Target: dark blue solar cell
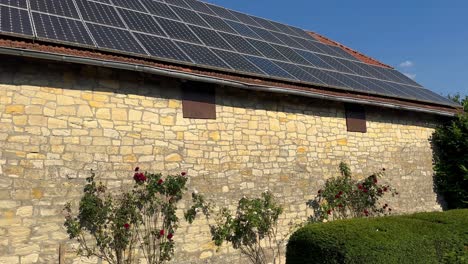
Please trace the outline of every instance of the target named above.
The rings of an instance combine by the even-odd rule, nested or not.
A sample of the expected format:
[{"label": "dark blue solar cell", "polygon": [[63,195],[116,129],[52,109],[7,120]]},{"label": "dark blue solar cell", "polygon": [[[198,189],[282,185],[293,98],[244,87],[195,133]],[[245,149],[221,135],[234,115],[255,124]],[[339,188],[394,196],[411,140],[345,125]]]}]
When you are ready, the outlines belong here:
[{"label": "dark blue solar cell", "polygon": [[296,36],[311,40],[316,40],[313,37],[304,30],[296,27],[290,26],[288,27],[296,33]]},{"label": "dark blue solar cell", "polygon": [[55,14],[68,17],[75,18],[79,18],[78,11],[77,13],[76,8],[73,2],[73,0],[62,0],[58,1],[54,0],[33,0],[35,1],[31,1],[31,9],[51,14]]},{"label": "dark blue solar cell", "polygon": [[406,84],[407,84],[420,87],[422,86],[407,76],[395,70],[393,70],[392,73],[398,77],[400,79]]},{"label": "dark blue solar cell", "polygon": [[349,69],[353,72],[357,74],[362,76],[373,77],[373,76],[359,66],[359,64],[355,62],[342,59],[335,59],[338,61]]},{"label": "dark blue solar cell", "polygon": [[217,6],[209,4],[206,4],[212,11],[220,17],[236,21],[238,21],[238,19],[228,10],[224,8]]},{"label": "dark blue solar cell", "polygon": [[29,36],[33,36],[32,28],[28,12],[27,10],[3,6],[0,6],[0,31],[3,32],[11,33]]},{"label": "dark blue solar cell", "polygon": [[197,0],[185,0],[185,1],[193,10],[204,13],[212,15],[216,15],[206,4]]},{"label": "dark blue solar cell", "polygon": [[17,7],[23,8],[27,8],[27,4],[26,0],[0,0],[0,4],[12,6]]},{"label": "dark blue solar cell", "polygon": [[213,30],[195,26],[189,25],[189,26],[196,35],[203,41],[205,45],[213,47],[215,47],[228,50],[232,50],[232,48],[217,32]]},{"label": "dark blue solar cell", "polygon": [[250,26],[248,27],[264,40],[270,42],[284,45],[284,43],[273,35],[270,31],[261,28]]},{"label": "dark blue solar cell", "polygon": [[252,16],[250,16],[246,14],[241,13],[233,10],[229,10],[238,20],[246,24],[259,27],[263,27],[255,21]]},{"label": "dark blue solar cell", "polygon": [[123,22],[120,18],[115,8],[111,6],[93,2],[84,0],[76,0],[76,4],[77,3],[84,20],[87,21],[114,26],[115,27],[119,27],[126,28]]},{"label": "dark blue solar cell", "polygon": [[330,65],[325,62],[316,54],[311,52],[300,50],[294,50],[314,66],[318,68],[335,70],[334,69],[331,65]]},{"label": "dark blue solar cell", "polygon": [[68,19],[60,17],[55,16],[47,15],[40,13],[33,12],[33,18],[36,30],[37,36],[40,38],[42,38],[60,41],[80,44],[94,46],[94,44],[85,27],[83,23],[79,20]]},{"label": "dark blue solar cell", "polygon": [[296,35],[296,33],[288,26],[284,24],[279,23],[274,21],[268,21],[272,24],[277,28],[279,29],[279,32],[286,34],[292,35]]},{"label": "dark blue solar cell", "polygon": [[219,32],[220,35],[237,51],[242,53],[260,56],[262,56],[262,54],[250,44],[243,37],[222,32]]},{"label": "dark blue solar cell", "polygon": [[166,35],[161,28],[153,18],[151,15],[141,13],[119,8],[119,11],[122,17],[125,21],[128,27],[133,30],[138,31],[149,33],[161,36],[166,36]]},{"label": "dark blue solar cell", "polygon": [[175,39],[188,41],[193,43],[197,43],[201,44],[200,40],[197,37],[189,28],[186,24],[179,22],[166,19],[157,17],[154,17],[156,21],[157,21],[170,37]]},{"label": "dark blue solar cell", "polygon": [[231,33],[237,34],[237,32],[228,25],[224,20],[217,17],[204,14],[200,14],[202,13],[198,14],[214,29],[226,32]]},{"label": "dark blue solar cell", "polygon": [[317,84],[323,84],[323,82],[302,69],[300,67],[293,64],[282,62],[274,62],[288,73],[293,76],[300,81],[305,82]]},{"label": "dark blue solar cell", "polygon": [[243,72],[247,72],[264,75],[265,73],[263,72],[248,60],[246,59],[244,55],[236,53],[225,51],[214,49],[211,50],[215,53],[235,70]]},{"label": "dark blue solar cell", "polygon": [[251,39],[247,39],[247,41],[265,56],[265,57],[282,61],[288,61],[286,57],[285,57],[279,52],[275,49],[269,44],[265,42]]},{"label": "dark blue solar cell", "polygon": [[299,64],[306,65],[314,65],[301,56],[292,49],[287,47],[274,44],[271,44],[271,46],[272,46],[284,56],[287,58],[292,62]]},{"label": "dark blue solar cell", "polygon": [[137,0],[138,1],[132,0],[112,0],[112,1],[114,5],[130,9],[139,11],[146,12],[146,10],[144,6]]},{"label": "dark blue solar cell", "polygon": [[377,71],[377,68],[379,67],[369,65],[367,64],[362,63],[358,65],[372,76],[375,78],[383,80],[389,80],[389,77],[388,77],[384,74]]},{"label": "dark blue solar cell", "polygon": [[275,37],[279,39],[288,46],[291,47],[303,49],[304,47],[292,39],[293,38],[289,36],[284,34],[273,32],[272,33]]},{"label": "dark blue solar cell", "polygon": [[129,31],[115,28],[98,25],[97,24],[87,23],[87,25],[92,35],[97,43],[98,47],[103,48],[123,51],[147,56],[146,52],[143,49]]},{"label": "dark blue solar cell", "polygon": [[141,0],[151,14],[162,17],[167,18],[178,20],[180,19],[177,16],[168,5],[164,3],[151,0]]},{"label": "dark blue solar cell", "polygon": [[336,56],[344,58],[351,60],[358,61],[356,58],[341,48],[337,46],[332,46],[328,45],[328,47],[334,51],[336,55]]},{"label": "dark blue solar cell", "polygon": [[380,86],[376,83],[372,82],[371,79],[364,78],[364,77],[348,75],[348,77],[362,84],[364,88],[363,89],[370,93],[381,95],[392,95],[386,89]]},{"label": "dark blue solar cell", "polygon": [[197,12],[193,11],[184,8],[174,7],[176,6],[172,7],[173,11],[179,16],[181,20],[187,23],[198,25],[206,27],[210,27],[208,23],[203,20],[200,15],[199,16]]},{"label": "dark blue solar cell", "polygon": [[268,20],[262,18],[251,16],[252,19],[264,28],[271,31],[281,31],[276,27]]},{"label": "dark blue solar cell", "polygon": [[302,69],[318,79],[322,82],[328,86],[333,87],[346,87],[346,85],[331,76],[324,71],[319,69],[313,68],[312,67],[300,66],[301,68]]},{"label": "dark blue solar cell", "polygon": [[241,35],[247,37],[258,39],[263,39],[259,36],[254,32],[247,26],[243,24],[236,22],[228,20],[225,20],[226,22],[227,23]]},{"label": "dark blue solar cell", "polygon": [[176,41],[176,44],[191,58],[194,63],[217,67],[218,68],[222,68],[231,69],[226,63],[222,61],[219,57],[209,49],[205,47],[182,42]]},{"label": "dark blue solar cell", "polygon": [[177,6],[182,7],[189,9],[191,9],[191,7],[183,0],[166,0],[164,1],[168,4]]},{"label": "dark blue solar cell", "polygon": [[296,79],[296,78],[289,74],[271,61],[267,59],[256,57],[250,56],[246,56],[248,60],[258,67],[259,68],[264,72],[270,76],[291,79]]},{"label": "dark blue solar cell", "polygon": [[179,47],[175,45],[173,41],[167,39],[145,34],[135,33],[136,38],[138,39],[150,54],[150,55],[155,57],[188,62],[192,62],[182,51]]},{"label": "dark blue solar cell", "polygon": [[324,55],[318,54],[317,55],[318,57],[331,66],[336,70],[340,72],[349,73],[353,73],[353,71],[352,71],[342,64],[339,61],[332,57]]}]

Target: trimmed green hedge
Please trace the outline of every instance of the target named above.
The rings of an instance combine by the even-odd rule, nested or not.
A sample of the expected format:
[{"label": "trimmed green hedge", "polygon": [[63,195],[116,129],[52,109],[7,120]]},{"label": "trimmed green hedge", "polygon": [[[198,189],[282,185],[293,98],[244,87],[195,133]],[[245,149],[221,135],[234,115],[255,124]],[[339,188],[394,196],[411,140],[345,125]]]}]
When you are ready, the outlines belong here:
[{"label": "trimmed green hedge", "polygon": [[288,243],[286,256],[287,264],[302,263],[444,263],[468,263],[468,209],[429,213],[421,213],[410,215],[373,218],[362,218],[336,221],[325,223],[314,223],[301,228],[292,235]]}]

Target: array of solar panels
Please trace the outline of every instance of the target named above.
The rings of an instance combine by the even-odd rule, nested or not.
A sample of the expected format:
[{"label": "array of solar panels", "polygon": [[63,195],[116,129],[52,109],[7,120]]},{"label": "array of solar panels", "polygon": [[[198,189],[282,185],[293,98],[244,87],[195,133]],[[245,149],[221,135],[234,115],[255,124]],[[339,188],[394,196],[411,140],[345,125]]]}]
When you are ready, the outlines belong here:
[{"label": "array of solar panels", "polygon": [[256,17],[195,0],[22,0],[0,0],[0,33],[32,38],[50,42],[56,42],[152,58],[185,64],[269,78],[326,86],[365,93],[451,105],[452,102],[424,88],[409,78],[395,70],[363,63],[339,47],[323,44],[301,29],[261,18]]}]

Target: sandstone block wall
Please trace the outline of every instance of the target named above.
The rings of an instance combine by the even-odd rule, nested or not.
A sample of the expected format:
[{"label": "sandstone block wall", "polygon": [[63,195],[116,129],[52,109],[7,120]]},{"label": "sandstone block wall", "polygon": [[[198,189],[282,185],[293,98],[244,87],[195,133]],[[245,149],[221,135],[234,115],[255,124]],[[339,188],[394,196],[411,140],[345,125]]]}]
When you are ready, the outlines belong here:
[{"label": "sandstone block wall", "polygon": [[[219,205],[234,207],[242,195],[256,196],[265,189],[272,190],[286,208],[280,224],[285,227],[290,221],[303,221],[310,215],[304,202],[313,198],[326,179],[338,175],[338,165],[342,160],[349,164],[356,177],[364,177],[385,166],[388,180],[401,194],[390,201],[396,213],[440,210],[432,184],[432,153],[429,139],[438,120],[428,115],[374,108],[369,108],[367,112],[368,133],[351,133],[346,131],[343,105],[339,103],[278,95],[249,92],[225,87],[217,88],[217,120],[184,119],[182,115],[180,85],[178,80],[101,68],[1,57],[0,76],[0,263],[58,263],[60,243],[67,247],[66,262],[80,262],[72,252],[63,225],[62,207],[67,201],[78,200],[86,178],[92,169],[112,188],[132,183],[132,170],[136,165],[145,170],[166,173],[178,173],[186,170],[190,178],[189,188],[204,193]],[[227,262],[241,263],[238,252],[226,247],[219,252],[210,241],[207,222],[200,218],[191,226],[183,225],[176,236],[177,250],[176,263],[216,263]]]}]

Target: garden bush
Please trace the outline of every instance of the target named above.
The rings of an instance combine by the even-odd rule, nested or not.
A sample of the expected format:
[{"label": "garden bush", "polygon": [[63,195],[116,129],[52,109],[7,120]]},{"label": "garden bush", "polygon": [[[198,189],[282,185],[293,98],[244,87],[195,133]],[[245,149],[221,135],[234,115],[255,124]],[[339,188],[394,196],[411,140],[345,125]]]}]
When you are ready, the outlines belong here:
[{"label": "garden bush", "polygon": [[454,210],[446,212],[420,213],[411,215],[374,218],[365,218],[341,220],[325,223],[312,223],[296,231],[291,237],[287,246],[287,264],[301,263],[467,263],[468,259],[468,210]]}]

